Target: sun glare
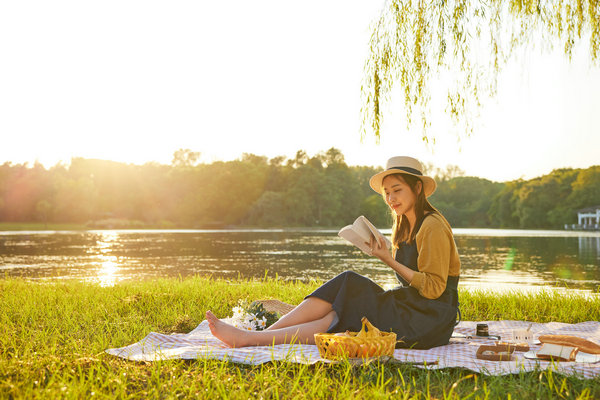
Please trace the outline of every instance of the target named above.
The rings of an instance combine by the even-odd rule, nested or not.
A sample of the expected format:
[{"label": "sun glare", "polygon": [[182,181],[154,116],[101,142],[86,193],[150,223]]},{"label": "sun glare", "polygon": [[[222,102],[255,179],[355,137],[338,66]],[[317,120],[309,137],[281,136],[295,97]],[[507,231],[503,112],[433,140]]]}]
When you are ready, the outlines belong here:
[{"label": "sun glare", "polygon": [[98,281],[102,287],[112,286],[118,281],[120,268],[118,261],[118,257],[111,254],[118,238],[118,233],[114,231],[109,231],[107,232],[102,232],[101,237],[97,242],[96,250],[98,259],[97,263],[100,267],[94,280]]}]

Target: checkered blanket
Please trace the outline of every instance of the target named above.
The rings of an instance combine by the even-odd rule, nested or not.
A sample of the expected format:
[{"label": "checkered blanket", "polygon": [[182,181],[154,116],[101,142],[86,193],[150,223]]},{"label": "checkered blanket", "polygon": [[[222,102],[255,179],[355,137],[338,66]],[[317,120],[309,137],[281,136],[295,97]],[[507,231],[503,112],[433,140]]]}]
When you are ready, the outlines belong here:
[{"label": "checkered blanket", "polygon": [[[152,361],[160,359],[200,359],[207,358],[254,365],[272,361],[283,361],[310,364],[330,361],[320,358],[316,345],[303,345],[299,344],[234,348],[229,348],[211,334],[207,322],[204,321],[188,334],[162,334],[152,332],[140,341],[128,346],[105,350],[109,354],[135,361]],[[571,362],[549,362],[524,358],[523,353],[515,352],[513,361],[486,361],[475,358],[479,345],[495,343],[491,340],[482,339],[452,338],[450,344],[426,350],[395,349],[394,362],[409,363],[422,368],[437,369],[453,367],[459,367],[490,375],[502,375],[549,368],[566,375],[578,375],[585,378],[593,378],[600,375],[600,363],[590,364]],[[455,333],[473,336],[477,323],[488,323],[490,335],[498,335],[504,338],[510,338],[512,329],[532,329],[534,340],[541,334],[557,334],[578,336],[600,344],[600,322],[590,321],[577,324],[569,324],[554,322],[542,324],[519,321],[463,321],[455,329]],[[532,350],[536,350],[539,346],[533,345]]]}]

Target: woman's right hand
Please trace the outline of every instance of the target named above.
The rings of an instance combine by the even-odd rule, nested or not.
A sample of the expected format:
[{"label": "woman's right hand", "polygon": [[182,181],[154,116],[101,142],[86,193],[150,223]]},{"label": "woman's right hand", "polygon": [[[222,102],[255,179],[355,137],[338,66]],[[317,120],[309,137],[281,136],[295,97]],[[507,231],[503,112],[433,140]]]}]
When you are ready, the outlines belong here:
[{"label": "woman's right hand", "polygon": [[379,242],[372,236],[368,244],[371,250],[371,255],[376,257],[385,262],[391,257],[391,253],[387,246],[386,241],[381,237]]}]

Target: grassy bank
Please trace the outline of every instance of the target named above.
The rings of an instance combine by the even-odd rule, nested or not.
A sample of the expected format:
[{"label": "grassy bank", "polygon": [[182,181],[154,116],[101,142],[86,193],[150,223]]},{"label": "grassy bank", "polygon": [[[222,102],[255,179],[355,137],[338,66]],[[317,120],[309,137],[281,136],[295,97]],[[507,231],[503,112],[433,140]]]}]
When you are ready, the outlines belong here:
[{"label": "grassy bank", "polygon": [[[600,379],[582,380],[549,372],[535,372],[493,378],[460,369],[427,371],[406,365],[371,365],[360,368],[343,365],[305,365],[282,363],[249,366],[217,361],[166,361],[151,363],[133,363],[103,353],[106,348],[123,346],[138,341],[150,332],[188,332],[201,321],[206,310],[211,309],[220,317],[228,316],[239,299],[277,298],[290,303],[297,303],[319,284],[287,283],[275,280],[253,281],[233,281],[192,278],[123,283],[109,288],[72,281],[48,283],[36,283],[15,279],[0,280],[0,398],[176,398],[194,396],[205,398],[381,398],[391,395],[401,398],[565,398],[600,398]],[[600,319],[600,299],[554,294],[495,294],[461,293],[461,306],[464,320],[524,319],[538,322],[559,321],[573,323]]]}]

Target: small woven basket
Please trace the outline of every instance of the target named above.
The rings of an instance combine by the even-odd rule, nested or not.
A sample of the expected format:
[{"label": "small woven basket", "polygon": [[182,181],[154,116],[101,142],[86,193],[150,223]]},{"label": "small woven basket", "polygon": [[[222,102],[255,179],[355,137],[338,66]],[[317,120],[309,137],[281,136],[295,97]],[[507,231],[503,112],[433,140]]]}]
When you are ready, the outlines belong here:
[{"label": "small woven basket", "polygon": [[[358,336],[360,332],[347,332],[343,334],[337,334],[321,333],[315,334],[315,342],[317,346],[321,357],[330,360],[339,360],[345,358],[358,358],[362,359],[369,358],[376,358],[384,356],[392,356],[397,342],[395,333],[391,332],[378,332],[377,336],[364,337],[364,335]],[[366,318],[363,317],[361,332],[365,332],[365,326],[370,330],[375,329]]]}]

